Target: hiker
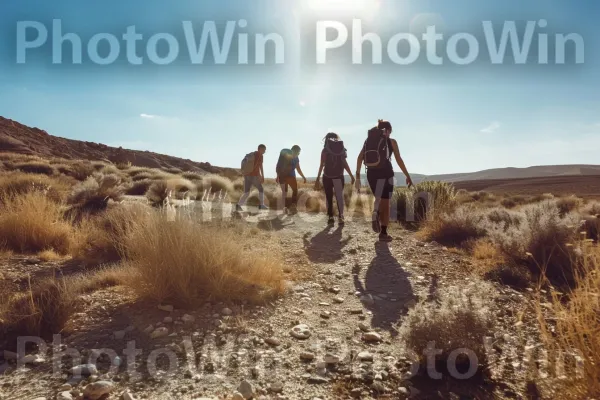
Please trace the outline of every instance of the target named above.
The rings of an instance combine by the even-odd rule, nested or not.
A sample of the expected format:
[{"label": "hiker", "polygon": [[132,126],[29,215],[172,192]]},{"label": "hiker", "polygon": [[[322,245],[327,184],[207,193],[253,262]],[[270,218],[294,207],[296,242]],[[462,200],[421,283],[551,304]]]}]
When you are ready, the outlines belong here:
[{"label": "hiker", "polygon": [[282,201],[284,209],[285,207],[288,186],[290,186],[292,190],[292,194],[291,209],[295,211],[297,203],[298,191],[296,176],[296,170],[306,183],[307,181],[300,167],[299,158],[301,149],[298,145],[294,145],[291,150],[286,148],[282,150],[276,167],[277,181],[281,186],[282,190]]},{"label": "hiker", "polygon": [[406,183],[410,187],[414,184],[400,155],[397,140],[389,138],[392,132],[392,123],[380,119],[377,126],[369,130],[367,138],[357,160],[356,183],[356,189],[360,190],[361,181],[360,176],[363,161],[366,167],[368,183],[375,197],[374,211],[372,215],[372,228],[379,236],[380,241],[389,242],[394,239],[387,232],[390,216],[390,201],[394,188],[394,179],[395,175],[391,160],[393,154],[397,163],[406,177]]},{"label": "hiker", "polygon": [[245,205],[253,186],[257,188],[259,192],[259,210],[268,210],[268,208],[265,204],[264,200],[265,200],[263,184],[264,182],[263,157],[266,151],[266,146],[262,144],[258,146],[258,150],[246,155],[242,162],[242,172],[244,176],[244,193],[240,199],[236,206],[236,211],[243,211],[243,206]]},{"label": "hiker", "polygon": [[323,173],[323,187],[325,191],[326,197],[328,220],[329,225],[334,224],[333,201],[334,192],[335,192],[338,211],[338,220],[340,225],[344,225],[344,186],[345,182],[344,173],[345,169],[351,177],[351,184],[354,185],[355,179],[347,162],[347,154],[343,142],[336,133],[331,132],[326,135],[324,139],[325,144],[321,154],[321,161],[315,185],[316,190],[320,187],[320,183],[321,173]]}]

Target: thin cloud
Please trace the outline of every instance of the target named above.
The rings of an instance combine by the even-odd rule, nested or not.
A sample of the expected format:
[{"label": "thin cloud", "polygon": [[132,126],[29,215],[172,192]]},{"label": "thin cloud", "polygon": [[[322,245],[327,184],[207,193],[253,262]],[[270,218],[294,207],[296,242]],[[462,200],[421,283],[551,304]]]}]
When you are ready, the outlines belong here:
[{"label": "thin cloud", "polygon": [[140,113],[140,117],[142,118],[149,119],[155,119],[160,117],[160,116],[149,114],[142,113],[141,115]]},{"label": "thin cloud", "polygon": [[500,129],[501,125],[498,121],[494,121],[488,126],[480,131],[481,133],[490,134],[494,133],[495,132],[499,129]]},{"label": "thin cloud", "polygon": [[179,118],[152,114],[143,113],[138,116],[143,119],[155,120],[166,121],[166,120],[173,121],[177,121],[178,119]]}]

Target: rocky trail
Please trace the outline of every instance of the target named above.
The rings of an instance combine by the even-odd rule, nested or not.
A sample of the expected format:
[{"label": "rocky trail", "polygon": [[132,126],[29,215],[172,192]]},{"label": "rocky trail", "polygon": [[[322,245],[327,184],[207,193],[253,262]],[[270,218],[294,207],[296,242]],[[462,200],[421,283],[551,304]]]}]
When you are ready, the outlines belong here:
[{"label": "rocky trail", "polygon": [[[198,310],[178,310],[169,305],[140,304],[125,287],[107,288],[81,297],[85,310],[74,316],[68,333],[62,335],[54,347],[23,360],[10,351],[4,351],[4,361],[0,361],[0,399],[233,399],[412,399],[528,398],[526,380],[519,378],[471,381],[427,379],[406,347],[403,336],[407,316],[422,304],[434,306],[440,302],[440,292],[485,287],[492,303],[497,332],[492,339],[495,346],[508,338],[523,340],[535,336],[535,318],[529,294],[483,282],[473,274],[471,260],[436,243],[422,243],[410,232],[395,226],[390,232],[397,240],[388,244],[379,243],[364,220],[348,221],[345,226],[327,227],[323,216],[299,214],[292,216],[250,216],[247,222],[275,236],[281,243],[286,271],[290,277],[288,294],[275,302],[258,308],[242,304],[207,303]],[[72,362],[65,356],[62,365],[53,369],[53,361],[61,351],[82,356]],[[5,279],[15,278],[16,263],[3,268]],[[41,267],[35,260],[17,260],[12,262]]]}]

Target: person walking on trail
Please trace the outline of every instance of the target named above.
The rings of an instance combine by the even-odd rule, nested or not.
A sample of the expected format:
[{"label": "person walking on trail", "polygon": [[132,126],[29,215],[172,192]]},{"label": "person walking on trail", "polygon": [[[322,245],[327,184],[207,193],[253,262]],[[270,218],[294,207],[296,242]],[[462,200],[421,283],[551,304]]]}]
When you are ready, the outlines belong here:
[{"label": "person walking on trail", "polygon": [[325,191],[328,217],[328,225],[334,224],[333,199],[335,193],[338,210],[338,220],[340,225],[344,225],[344,187],[345,183],[344,170],[347,171],[351,179],[351,184],[354,185],[355,179],[347,162],[347,153],[343,142],[337,134],[332,132],[327,134],[324,139],[325,144],[321,154],[321,161],[315,185],[316,190],[321,186],[321,175],[323,172],[323,187]]},{"label": "person walking on trail", "polygon": [[374,211],[372,215],[372,228],[379,236],[380,241],[389,242],[394,239],[387,232],[390,216],[390,201],[394,188],[394,172],[391,160],[392,154],[406,178],[406,182],[409,187],[414,186],[411,177],[400,155],[399,148],[396,140],[390,138],[392,131],[391,123],[380,119],[377,126],[371,129],[357,160],[356,187],[360,191],[361,180],[360,175],[363,162],[367,170],[367,179],[370,187],[375,197]]},{"label": "person walking on trail", "polygon": [[266,145],[260,144],[257,151],[247,154],[242,163],[242,172],[244,175],[244,193],[240,199],[236,206],[236,211],[243,211],[243,207],[248,199],[253,186],[257,188],[259,193],[259,210],[269,210],[265,203],[264,189],[263,186],[264,180],[263,157],[266,151]]},{"label": "person walking on trail", "polygon": [[296,170],[306,183],[307,181],[300,167],[299,157],[301,149],[298,145],[294,145],[291,150],[286,148],[282,150],[276,167],[277,181],[281,186],[282,190],[282,204],[285,209],[285,202],[287,195],[288,185],[292,190],[291,210],[295,210],[297,205],[298,187],[296,177]]}]

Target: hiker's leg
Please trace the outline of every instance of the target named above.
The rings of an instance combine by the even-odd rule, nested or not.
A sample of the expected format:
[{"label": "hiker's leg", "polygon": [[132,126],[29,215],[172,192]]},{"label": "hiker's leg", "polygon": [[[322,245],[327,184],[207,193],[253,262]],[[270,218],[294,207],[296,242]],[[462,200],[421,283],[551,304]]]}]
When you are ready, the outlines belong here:
[{"label": "hiker's leg", "polygon": [[289,177],[288,182],[292,190],[292,205],[295,206],[297,205],[298,192],[298,188],[297,181],[295,177]]},{"label": "hiker's leg", "polygon": [[333,217],[333,194],[334,188],[333,181],[331,178],[325,177],[323,179],[323,185],[326,197],[327,211],[327,213],[329,217]]},{"label": "hiker's leg", "polygon": [[286,207],[287,189],[287,184],[284,178],[280,178],[280,184],[282,192],[280,203],[281,203],[279,209],[283,209]]},{"label": "hiker's leg", "polygon": [[394,188],[393,183],[393,178],[385,180],[384,190],[383,188],[381,203],[380,206],[380,213],[381,233],[387,236],[387,228],[389,224],[390,218],[390,206]]},{"label": "hiker's leg", "polygon": [[261,182],[261,177],[254,177],[254,185],[257,189],[259,193],[259,202],[261,206],[264,206],[265,204],[264,199],[265,201],[264,190],[263,186]]},{"label": "hiker's leg", "polygon": [[252,177],[248,176],[244,176],[244,192],[238,203],[239,206],[244,206],[250,194],[251,189],[253,182]]},{"label": "hiker's leg", "polygon": [[344,213],[344,177],[339,177],[341,178],[335,179],[333,181],[333,185],[335,190],[336,198],[337,205],[340,218],[341,217],[343,217]]}]

